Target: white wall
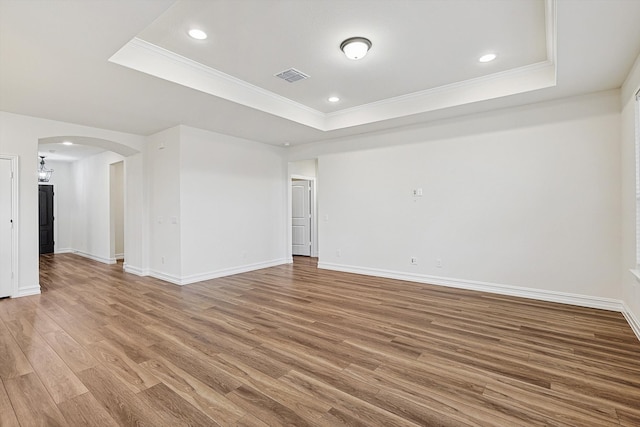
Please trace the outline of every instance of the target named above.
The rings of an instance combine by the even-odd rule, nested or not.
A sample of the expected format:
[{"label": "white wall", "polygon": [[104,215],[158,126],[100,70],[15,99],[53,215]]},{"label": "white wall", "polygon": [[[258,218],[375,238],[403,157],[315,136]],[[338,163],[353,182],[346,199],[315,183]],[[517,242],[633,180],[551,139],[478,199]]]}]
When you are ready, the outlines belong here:
[{"label": "white wall", "polygon": [[46,163],[46,167],[54,170],[48,184],[54,185],[54,239],[55,243],[54,248],[54,253],[63,253],[71,251],[72,245],[72,226],[73,186],[72,167],[70,162],[50,161],[45,159]]},{"label": "white wall", "polygon": [[307,159],[291,162],[289,164],[289,174],[290,176],[294,175],[315,178],[317,175],[317,159]]},{"label": "white wall", "polygon": [[73,249],[81,254],[103,262],[112,263],[116,261],[111,255],[110,174],[110,165],[122,161],[124,157],[112,152],[105,152],[77,161],[72,164],[74,183],[74,200],[75,204],[73,209],[72,244]]},{"label": "white wall", "polygon": [[146,170],[144,154],[140,153],[126,158],[124,166],[125,182],[125,200],[124,205],[125,213],[124,236],[125,255],[124,266],[125,271],[141,275],[149,274],[149,238],[150,234],[149,213],[149,195],[147,190]]},{"label": "white wall", "polygon": [[[619,91],[610,91],[596,94],[451,120],[445,122],[339,141],[325,146],[317,146],[319,191],[318,195],[321,266],[380,274],[411,276],[415,279],[465,285],[500,285],[537,290],[547,298],[562,293],[580,296],[594,297],[607,305],[607,299],[620,299],[620,149]],[[413,143],[372,150],[324,154],[361,147],[365,141],[375,146],[384,140],[390,144]],[[313,156],[313,147],[305,147],[298,155]],[[423,188],[423,197],[412,197],[412,189]],[[410,256],[418,257],[418,265],[410,265]],[[436,267],[437,259],[442,259],[442,267]]]},{"label": "white wall", "polygon": [[189,127],[181,126],[180,165],[180,189],[182,240],[182,273],[184,283],[283,263],[286,257],[286,193],[287,189],[286,164],[282,148],[267,145]]},{"label": "white wall", "polygon": [[640,339],[640,280],[630,273],[630,269],[636,269],[636,203],[635,199],[636,185],[635,171],[636,167],[635,160],[635,137],[636,129],[635,94],[640,88],[640,55],[621,90],[622,113],[621,118],[621,164],[622,186],[622,256],[621,261],[622,297],[626,304],[627,316],[637,335]]},{"label": "white wall", "polygon": [[179,282],[182,275],[181,261],[180,220],[180,205],[181,201],[180,188],[180,127],[174,127],[158,133],[148,138],[146,175],[149,192],[149,267],[151,274],[157,277],[174,282]]},{"label": "white wall", "polygon": [[19,156],[19,216],[17,220],[18,234],[18,288],[14,296],[21,296],[39,293],[38,260],[39,253],[38,232],[38,195],[37,191],[38,141],[41,138],[64,135],[86,136],[114,141],[121,145],[141,151],[144,146],[145,138],[140,136],[56,121],[20,115],[0,111],[0,152],[4,154],[11,154]]}]

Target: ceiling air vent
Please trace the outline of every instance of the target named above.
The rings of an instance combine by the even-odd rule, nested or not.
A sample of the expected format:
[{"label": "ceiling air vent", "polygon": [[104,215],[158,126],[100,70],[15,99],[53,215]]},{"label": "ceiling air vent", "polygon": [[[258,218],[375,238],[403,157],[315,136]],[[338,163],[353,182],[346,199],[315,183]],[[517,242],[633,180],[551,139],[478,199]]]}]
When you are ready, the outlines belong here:
[{"label": "ceiling air vent", "polygon": [[274,75],[277,77],[291,83],[311,77],[294,68],[291,68]]}]

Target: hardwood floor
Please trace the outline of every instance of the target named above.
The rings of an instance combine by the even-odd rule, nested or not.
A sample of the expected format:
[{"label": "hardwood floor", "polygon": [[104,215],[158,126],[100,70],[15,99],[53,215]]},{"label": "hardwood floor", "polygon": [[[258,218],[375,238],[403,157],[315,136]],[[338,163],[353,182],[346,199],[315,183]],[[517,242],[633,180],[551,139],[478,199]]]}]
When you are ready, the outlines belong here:
[{"label": "hardwood floor", "polygon": [[70,254],[41,256],[42,295],[0,301],[0,426],[104,426],[127,425],[170,426],[275,426],[279,425],[358,426],[532,426],[640,426],[640,344],[620,313],[315,269],[314,259],[297,258],[294,265],[280,266],[181,287],[121,272],[121,266],[109,266]]}]

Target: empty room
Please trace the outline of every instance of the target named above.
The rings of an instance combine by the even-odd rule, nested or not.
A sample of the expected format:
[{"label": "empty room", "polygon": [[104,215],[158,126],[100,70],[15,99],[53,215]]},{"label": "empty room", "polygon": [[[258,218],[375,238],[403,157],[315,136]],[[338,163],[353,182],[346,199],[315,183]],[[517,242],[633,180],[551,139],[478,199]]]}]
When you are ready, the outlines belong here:
[{"label": "empty room", "polygon": [[640,426],[640,25],[639,0],[0,0],[0,426],[31,426]]}]

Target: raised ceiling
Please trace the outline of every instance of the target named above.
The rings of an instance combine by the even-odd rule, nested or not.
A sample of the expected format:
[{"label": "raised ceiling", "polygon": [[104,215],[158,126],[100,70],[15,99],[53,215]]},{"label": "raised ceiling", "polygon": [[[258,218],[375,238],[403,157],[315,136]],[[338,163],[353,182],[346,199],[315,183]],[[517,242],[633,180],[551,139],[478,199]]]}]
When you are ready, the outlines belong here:
[{"label": "raised ceiling", "polygon": [[[517,1],[491,0],[222,0],[200,1],[139,0],[115,1],[50,0],[45,2],[0,0],[0,110],[145,135],[181,124],[274,144],[318,141],[584,93],[620,87],[640,51],[640,0],[521,0]],[[341,41],[352,36],[366,36],[374,43],[369,55],[357,62],[346,59],[338,48]],[[273,76],[291,66],[309,75],[309,79],[290,84]],[[194,26],[207,31],[209,38],[201,42],[189,38],[186,31]],[[489,51],[499,55],[494,62],[483,64],[476,59]],[[331,105],[326,99],[337,95],[342,101]]]},{"label": "raised ceiling", "polygon": [[[182,0],[176,3],[113,56],[109,61],[323,131],[336,130],[549,87],[555,85],[555,3],[550,0],[522,0],[515,2],[500,0],[467,1],[433,0],[420,2],[408,0],[362,2],[358,0],[343,0],[339,2],[303,1],[224,0],[204,2]],[[373,42],[371,53],[356,62],[346,58],[339,48],[342,40],[362,35]],[[278,73],[294,67],[311,77],[292,83],[273,77]],[[211,35],[205,40],[194,40],[187,32],[195,28]],[[497,60],[487,63],[478,62],[478,58],[487,53],[497,54]],[[262,37],[273,32],[282,32],[285,37]],[[335,103],[327,101],[332,95],[341,99]]]}]

